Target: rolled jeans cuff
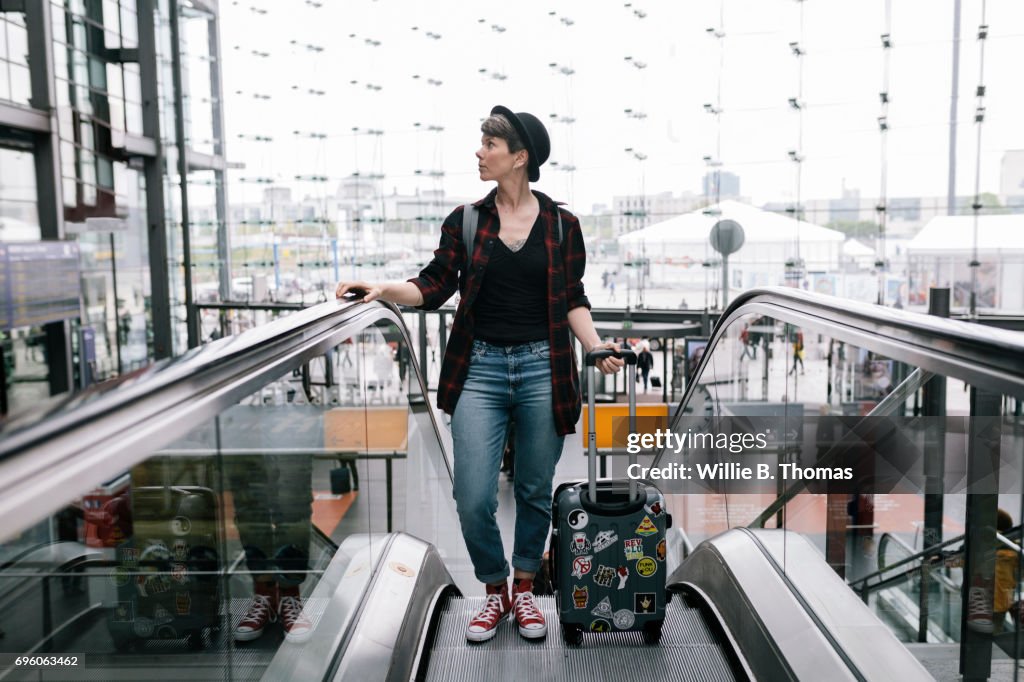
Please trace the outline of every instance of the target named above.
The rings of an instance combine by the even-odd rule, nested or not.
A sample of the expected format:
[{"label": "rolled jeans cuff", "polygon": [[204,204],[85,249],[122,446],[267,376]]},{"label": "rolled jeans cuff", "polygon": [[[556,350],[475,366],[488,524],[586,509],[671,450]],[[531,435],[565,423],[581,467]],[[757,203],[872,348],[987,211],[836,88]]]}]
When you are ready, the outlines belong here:
[{"label": "rolled jeans cuff", "polygon": [[510,572],[509,565],[505,562],[503,569],[498,572],[486,575],[476,574],[476,578],[482,583],[487,584],[493,584],[501,581],[505,581],[509,578]]},{"label": "rolled jeans cuff", "polygon": [[512,562],[513,567],[518,570],[530,573],[535,573],[539,572],[541,565],[541,559],[530,559],[514,554],[513,553]]}]

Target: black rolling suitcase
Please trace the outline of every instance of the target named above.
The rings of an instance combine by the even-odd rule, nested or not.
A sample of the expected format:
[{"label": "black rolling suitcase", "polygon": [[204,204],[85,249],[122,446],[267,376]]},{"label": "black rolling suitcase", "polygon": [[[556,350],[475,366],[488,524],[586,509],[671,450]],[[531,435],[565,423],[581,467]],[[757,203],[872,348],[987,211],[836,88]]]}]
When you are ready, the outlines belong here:
[{"label": "black rolling suitcase", "polygon": [[117,566],[114,577],[117,588],[117,603],[113,605],[106,624],[117,649],[124,650],[152,639],[187,639],[190,646],[196,648],[204,647],[204,631],[221,627],[221,596],[218,559],[219,539],[218,501],[213,489],[197,486],[145,486],[132,489],[131,496],[132,534],[116,548]]},{"label": "black rolling suitcase", "polygon": [[[613,351],[598,351],[588,354],[585,360],[588,386],[588,481],[562,484],[555,490],[552,515],[553,532],[551,561],[563,638],[570,645],[581,644],[583,632],[642,631],[647,644],[656,644],[660,639],[666,604],[666,530],[670,523],[662,493],[655,487],[642,482],[622,480],[597,481],[595,418],[593,378],[595,360],[613,355]],[[629,350],[620,353],[629,368],[628,385],[630,432],[636,431],[635,373],[637,356]],[[630,455],[630,463],[635,462],[635,455]]]}]

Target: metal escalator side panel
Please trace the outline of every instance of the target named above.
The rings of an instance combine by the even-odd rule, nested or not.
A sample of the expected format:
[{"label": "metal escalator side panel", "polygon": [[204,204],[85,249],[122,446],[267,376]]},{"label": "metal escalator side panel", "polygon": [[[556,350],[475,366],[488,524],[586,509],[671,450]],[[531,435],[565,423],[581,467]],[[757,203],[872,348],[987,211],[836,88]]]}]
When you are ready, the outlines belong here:
[{"label": "metal escalator side panel", "polygon": [[755,538],[785,572],[786,579],[812,611],[817,621],[826,628],[841,645],[845,653],[867,679],[927,680],[932,678],[920,663],[864,603],[826,563],[823,557],[803,535],[790,531],[741,529]]},{"label": "metal escalator side panel", "polygon": [[[854,679],[840,660],[830,658],[819,661],[819,665],[794,668],[789,663],[789,650],[804,645],[825,653],[827,647],[817,646],[810,640],[801,645],[800,636],[803,631],[813,637],[818,633],[810,632],[810,623],[788,622],[786,616],[771,603],[773,594],[780,594],[786,589],[765,560],[751,555],[749,563],[734,554],[743,554],[743,546],[733,547],[738,543],[719,536],[698,546],[668,580],[670,586],[681,585],[699,590],[715,608],[720,616],[722,625],[729,631],[755,679],[774,680],[798,680],[802,674],[810,676],[816,670],[824,674],[817,679]],[[840,677],[831,678],[823,673],[835,673]],[[732,566],[730,559],[738,559],[738,566]],[[747,595],[752,590],[759,594]],[[761,609],[766,609],[763,620]]]},{"label": "metal escalator side panel", "polygon": [[266,681],[322,679],[328,672],[334,655],[348,640],[358,617],[361,604],[372,585],[372,580],[390,546],[391,536],[376,534],[361,534],[348,536],[341,544],[312,592],[306,599],[307,608],[322,612],[319,618],[310,613],[315,625],[312,637],[300,645],[285,642],[277,651],[261,677]]},{"label": "metal escalator side panel", "polygon": [[[375,681],[412,679],[416,675],[423,656],[427,626],[439,601],[439,594],[447,588],[453,588],[453,581],[436,549],[431,545],[405,533],[395,533],[385,552],[378,562],[376,573],[359,606],[359,611],[346,639],[333,655],[333,662],[323,679],[338,682],[345,680]],[[290,679],[304,679],[297,676]]]},{"label": "metal escalator side panel", "polygon": [[767,530],[753,531],[743,528],[728,531],[701,544],[673,575],[669,584],[686,583],[698,586],[717,607],[758,679],[887,679],[916,680],[932,679],[921,665],[830,568],[805,538],[789,531]]}]

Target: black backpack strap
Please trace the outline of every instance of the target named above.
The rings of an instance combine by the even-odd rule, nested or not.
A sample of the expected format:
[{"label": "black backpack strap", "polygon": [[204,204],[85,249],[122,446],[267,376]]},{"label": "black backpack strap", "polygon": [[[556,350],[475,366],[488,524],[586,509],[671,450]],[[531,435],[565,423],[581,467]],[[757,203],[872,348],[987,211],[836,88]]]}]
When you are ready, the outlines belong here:
[{"label": "black backpack strap", "polygon": [[469,270],[472,260],[473,251],[479,216],[478,211],[473,204],[466,204],[464,207],[463,219],[462,223],[463,237],[466,253],[466,272]]},{"label": "black backpack strap", "polygon": [[[463,239],[466,251],[467,263],[466,267],[468,272],[471,263],[479,216],[478,209],[472,204],[465,204],[464,209],[462,223]],[[558,244],[562,244],[563,234],[562,220],[560,211],[556,206]]]}]

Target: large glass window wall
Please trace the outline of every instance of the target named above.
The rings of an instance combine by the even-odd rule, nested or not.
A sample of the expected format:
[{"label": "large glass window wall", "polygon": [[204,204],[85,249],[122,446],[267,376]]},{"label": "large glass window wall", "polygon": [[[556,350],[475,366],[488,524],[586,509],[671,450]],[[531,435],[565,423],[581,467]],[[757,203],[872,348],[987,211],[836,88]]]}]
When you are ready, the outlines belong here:
[{"label": "large glass window wall", "polygon": [[31,88],[28,64],[28,37],[23,13],[14,12],[0,12],[0,100],[4,100],[17,104],[28,105],[31,95]]}]

